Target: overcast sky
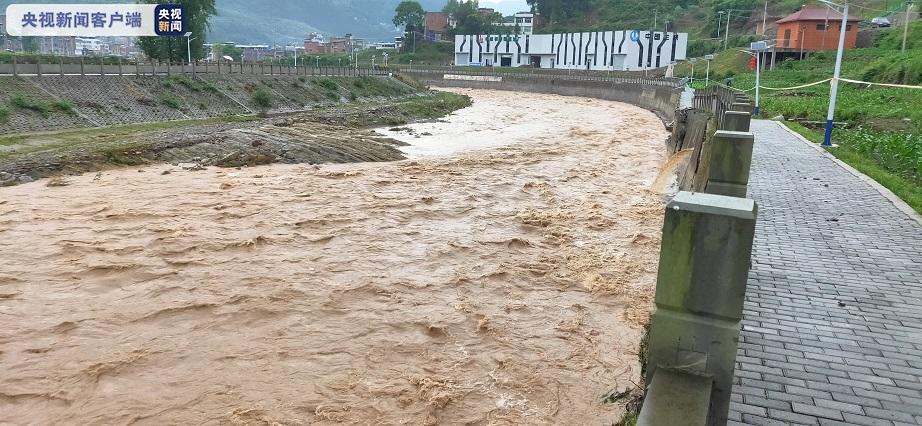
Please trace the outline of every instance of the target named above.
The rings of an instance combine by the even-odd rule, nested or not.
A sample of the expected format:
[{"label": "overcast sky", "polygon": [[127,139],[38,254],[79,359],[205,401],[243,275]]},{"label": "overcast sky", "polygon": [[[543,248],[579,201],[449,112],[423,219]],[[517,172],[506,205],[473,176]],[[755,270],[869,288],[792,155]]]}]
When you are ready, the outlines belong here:
[{"label": "overcast sky", "polygon": [[505,15],[510,15],[520,11],[526,11],[530,9],[525,0],[479,0],[480,7],[494,8]]}]

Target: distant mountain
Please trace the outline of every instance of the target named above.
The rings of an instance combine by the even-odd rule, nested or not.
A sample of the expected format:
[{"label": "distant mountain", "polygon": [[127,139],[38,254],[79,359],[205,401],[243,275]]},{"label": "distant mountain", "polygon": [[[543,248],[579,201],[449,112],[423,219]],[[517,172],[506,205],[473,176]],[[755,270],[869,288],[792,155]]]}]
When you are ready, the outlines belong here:
[{"label": "distant mountain", "polygon": [[[400,0],[217,0],[218,16],[211,18],[212,29],[207,38],[209,42],[219,42],[230,41],[245,44],[282,44],[294,42],[300,43],[308,33],[313,32],[329,35],[339,35],[351,33],[358,37],[374,40],[388,40],[401,33],[391,22],[396,7]],[[426,10],[440,10],[446,0],[419,0]],[[0,10],[4,10],[10,3],[48,3],[40,0],[0,0]],[[110,3],[131,2],[123,0],[68,0],[61,3]]]}]

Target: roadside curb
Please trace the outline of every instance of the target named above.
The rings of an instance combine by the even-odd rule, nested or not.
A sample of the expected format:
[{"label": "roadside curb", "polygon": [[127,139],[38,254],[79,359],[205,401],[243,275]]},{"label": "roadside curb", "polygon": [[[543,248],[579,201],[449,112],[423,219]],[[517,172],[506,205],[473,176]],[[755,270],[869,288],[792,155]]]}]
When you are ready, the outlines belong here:
[{"label": "roadside curb", "polygon": [[781,122],[770,120],[760,120],[763,121],[770,121],[776,124],[796,138],[809,146],[837,164],[841,167],[873,188],[893,204],[895,207],[920,225],[922,225],[922,216],[918,213],[910,206],[891,191],[876,181],[857,170],[828,152],[823,148],[817,144],[810,141],[800,134],[792,130]]}]

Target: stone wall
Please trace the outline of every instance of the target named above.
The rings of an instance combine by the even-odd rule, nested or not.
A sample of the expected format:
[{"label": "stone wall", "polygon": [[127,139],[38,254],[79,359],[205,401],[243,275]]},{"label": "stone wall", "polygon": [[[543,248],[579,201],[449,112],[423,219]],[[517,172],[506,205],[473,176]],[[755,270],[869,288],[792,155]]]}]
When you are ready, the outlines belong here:
[{"label": "stone wall", "polygon": [[673,85],[659,85],[643,84],[644,79],[637,79],[633,83],[631,79],[581,78],[570,79],[562,76],[528,75],[517,75],[513,73],[507,73],[490,76],[470,76],[483,78],[464,79],[440,72],[416,71],[403,70],[424,84],[435,86],[458,87],[516,91],[554,94],[568,96],[581,96],[628,103],[653,111],[667,122],[674,121],[675,112],[681,98],[681,90]]}]

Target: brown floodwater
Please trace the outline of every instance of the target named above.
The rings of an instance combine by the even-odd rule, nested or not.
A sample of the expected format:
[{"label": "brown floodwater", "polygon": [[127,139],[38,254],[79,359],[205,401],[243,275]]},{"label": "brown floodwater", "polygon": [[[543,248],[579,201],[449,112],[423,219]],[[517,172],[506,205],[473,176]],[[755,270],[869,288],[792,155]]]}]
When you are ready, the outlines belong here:
[{"label": "brown floodwater", "polygon": [[[474,144],[477,148],[397,162],[335,165],[274,165],[251,168],[186,171],[167,165],[109,171],[69,178],[68,186],[50,187],[41,181],[0,190],[0,423],[25,424],[530,424],[606,424],[622,417],[627,398],[605,403],[605,395],[618,395],[641,386],[637,349],[652,306],[663,202],[652,186],[664,161],[665,130],[653,113],[623,104],[575,97],[468,90],[475,106],[448,119],[480,120],[502,143]],[[445,140],[453,148],[465,140]]]}]

